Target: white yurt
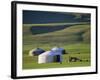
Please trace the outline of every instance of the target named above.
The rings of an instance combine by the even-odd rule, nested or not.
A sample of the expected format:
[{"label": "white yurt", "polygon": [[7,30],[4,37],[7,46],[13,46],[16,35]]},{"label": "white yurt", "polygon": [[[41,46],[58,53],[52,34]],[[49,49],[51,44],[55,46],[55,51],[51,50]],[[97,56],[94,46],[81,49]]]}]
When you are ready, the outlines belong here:
[{"label": "white yurt", "polygon": [[64,48],[62,48],[55,47],[50,50],[52,51],[47,51],[43,53],[38,56],[38,62],[39,64],[44,63],[57,62],[62,62],[62,49]]},{"label": "white yurt", "polygon": [[44,52],[46,51],[40,48],[36,48],[29,51],[29,56],[34,56],[39,55]]}]

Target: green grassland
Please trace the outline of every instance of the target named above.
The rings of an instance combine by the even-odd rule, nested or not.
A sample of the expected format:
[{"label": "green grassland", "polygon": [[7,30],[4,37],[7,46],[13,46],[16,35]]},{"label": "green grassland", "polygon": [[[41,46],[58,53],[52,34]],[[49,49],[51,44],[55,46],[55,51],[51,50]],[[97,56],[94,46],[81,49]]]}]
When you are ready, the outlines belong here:
[{"label": "green grassland", "polygon": [[[90,57],[91,56],[90,51],[90,24],[86,23],[87,24],[83,23],[85,24],[80,23],[82,24],[74,24],[68,27],[66,26],[69,26],[64,24],[66,27],[64,29],[48,32],[44,33],[44,31],[38,30],[37,34],[32,34],[31,30],[30,32],[30,27],[34,27],[32,23],[32,26],[23,24],[23,69],[27,69],[44,68],[50,68],[67,67],[73,67],[86,66],[90,66],[91,62]],[[32,57],[28,56],[29,50],[31,50],[31,49],[39,47],[47,51],[48,50],[49,50],[55,46],[59,46],[64,48],[68,53],[69,54],[64,54],[63,56],[63,60],[62,64],[57,63],[53,63],[39,64],[37,63],[38,57],[39,56],[34,56]],[[69,56],[76,57],[77,57],[83,60],[82,62],[68,62]],[[50,28],[54,27],[52,23],[52,25],[49,24],[48,26],[46,23],[45,27],[52,27]],[[39,26],[35,25],[35,26],[39,27],[37,26],[43,27],[43,23],[42,26],[38,25]],[[35,32],[34,30],[33,33]],[[55,25],[57,25],[56,23]],[[86,61],[87,60],[89,61]]]}]

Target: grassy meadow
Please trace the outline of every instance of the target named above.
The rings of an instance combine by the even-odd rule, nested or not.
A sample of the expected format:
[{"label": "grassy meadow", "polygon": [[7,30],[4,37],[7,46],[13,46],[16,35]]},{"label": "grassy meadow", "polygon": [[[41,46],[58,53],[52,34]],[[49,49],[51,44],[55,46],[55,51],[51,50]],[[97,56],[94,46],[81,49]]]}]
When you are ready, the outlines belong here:
[{"label": "grassy meadow", "polygon": [[[59,24],[55,23],[57,24],[23,24],[23,69],[34,69],[39,68],[37,69],[42,68],[52,68],[67,67],[71,67],[90,66],[91,62],[90,58],[91,54],[89,53],[91,53],[90,46],[90,25],[89,23],[85,23],[65,24],[66,23]],[[34,56],[32,57],[28,56],[28,54],[30,50],[38,47],[43,49],[47,51],[48,50],[52,49],[52,48],[56,46],[59,46],[65,49],[68,54],[64,54],[63,56],[63,60],[62,64],[58,63],[52,63],[40,64],[36,63],[38,62],[38,56]],[[68,60],[70,56],[75,57],[77,57],[83,60],[82,62],[68,62]],[[63,27],[63,28],[60,27],[64,26]],[[87,60],[89,61],[86,61]]]}]

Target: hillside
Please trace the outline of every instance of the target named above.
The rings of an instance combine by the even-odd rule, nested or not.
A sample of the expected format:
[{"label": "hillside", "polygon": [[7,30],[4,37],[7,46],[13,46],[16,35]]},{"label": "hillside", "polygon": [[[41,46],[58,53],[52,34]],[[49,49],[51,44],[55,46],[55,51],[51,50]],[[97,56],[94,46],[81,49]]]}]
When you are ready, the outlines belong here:
[{"label": "hillside", "polygon": [[[78,25],[75,25],[67,27],[63,29],[58,30],[51,32],[47,32],[42,34],[41,33],[40,35],[41,31],[39,32],[38,30],[38,34],[34,34],[34,35],[30,32],[29,28],[24,28],[25,30],[24,29],[23,41],[24,45],[32,45],[37,46],[50,44],[51,45],[62,45],[76,43],[84,42],[87,43],[88,42],[89,44],[90,40],[90,25],[88,24],[82,24]],[[45,28],[44,31],[45,32]]]},{"label": "hillside", "polygon": [[34,40],[38,41],[39,40],[44,41],[45,44],[45,41],[49,42],[49,41],[53,42],[57,41],[56,42],[58,41],[60,43],[61,42],[65,43],[64,42],[68,43],[66,42],[70,43],[68,42],[73,42],[82,41],[86,39],[83,39],[88,37],[89,39],[90,34],[89,36],[89,32],[90,26],[88,25],[74,25],[76,26],[71,26],[64,29],[58,30],[56,31],[43,34],[34,35],[33,38]]}]

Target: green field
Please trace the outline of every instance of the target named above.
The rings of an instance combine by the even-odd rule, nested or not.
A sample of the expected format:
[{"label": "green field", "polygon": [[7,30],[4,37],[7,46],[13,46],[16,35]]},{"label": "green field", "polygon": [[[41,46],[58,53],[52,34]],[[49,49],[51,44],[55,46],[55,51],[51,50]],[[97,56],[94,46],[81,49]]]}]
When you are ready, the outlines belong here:
[{"label": "green field", "polygon": [[[53,26],[53,24],[51,25],[49,24],[48,26],[47,24],[43,26],[43,23],[42,26],[40,25],[30,25],[32,24],[26,25],[24,23],[23,28],[23,69],[27,69],[44,68],[50,68],[67,67],[73,67],[86,66],[90,66],[91,62],[90,57],[91,56],[90,51],[90,24],[86,23],[87,24],[81,24],[83,23],[75,25],[74,24],[68,27],[66,26],[69,26],[64,24],[66,27],[64,29],[52,31],[51,29],[51,32],[46,32],[41,29],[37,31],[37,33],[35,31],[31,32],[30,29],[30,28],[35,26],[35,27],[37,26],[42,27],[55,27],[56,24]],[[63,60],[62,64],[56,63],[52,63],[40,64],[36,63],[38,62],[37,59],[38,61],[38,56],[34,56],[32,57],[28,56],[29,50],[39,47],[47,51],[48,50],[49,50],[54,47],[56,46],[59,46],[65,49],[68,53],[69,54],[64,54],[63,56]],[[82,62],[68,62],[69,56],[76,57],[77,57],[83,60]],[[35,32],[36,34],[34,34]],[[86,61],[87,60],[89,61]]]}]

